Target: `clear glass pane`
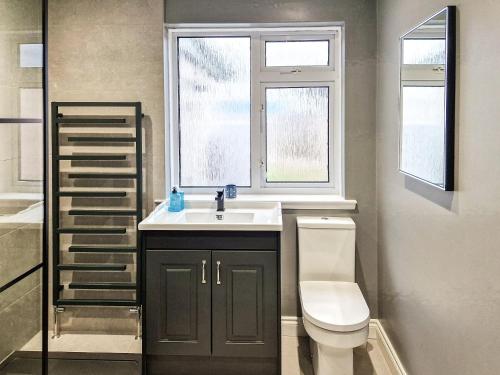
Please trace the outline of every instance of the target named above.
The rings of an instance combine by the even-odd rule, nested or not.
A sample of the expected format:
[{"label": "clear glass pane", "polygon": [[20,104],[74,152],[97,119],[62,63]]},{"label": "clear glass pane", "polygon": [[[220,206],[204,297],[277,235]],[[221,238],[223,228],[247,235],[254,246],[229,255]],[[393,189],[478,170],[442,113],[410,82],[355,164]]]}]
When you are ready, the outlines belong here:
[{"label": "clear glass pane", "polygon": [[[20,158],[18,172],[20,181],[43,181],[43,127],[39,124],[21,124],[19,128],[19,152]],[[43,89],[39,88],[20,88],[20,113],[22,118],[27,118],[36,119],[43,118]]]},{"label": "clear glass pane", "polygon": [[328,182],[329,178],[328,167],[329,132],[328,128],[329,120],[329,87],[293,87],[289,88],[266,88],[267,169],[267,182]]},{"label": "clear glass pane", "polygon": [[403,87],[403,107],[401,165],[402,170],[432,183],[442,185],[444,173],[444,106],[445,94],[444,87]]},{"label": "clear glass pane", "polygon": [[[42,114],[43,102],[42,96],[23,95],[23,90],[42,90],[42,22],[43,16],[41,0],[26,1],[2,0],[0,4],[0,222],[0,333],[0,374],[15,374],[38,375],[42,373],[41,349],[42,345],[42,297],[43,283],[42,276],[43,222],[43,181],[20,181],[19,172],[23,165],[28,166],[32,174],[43,177],[43,137],[32,137],[34,133],[42,135],[44,127]],[[28,114],[39,121],[23,125],[19,118]],[[28,159],[21,148],[31,153]],[[35,46],[36,53],[29,46]],[[33,69],[24,69],[25,65]]]},{"label": "clear glass pane", "polygon": [[266,66],[327,66],[329,63],[329,43],[328,39],[323,41],[270,41],[266,42]]},{"label": "clear glass pane", "polygon": [[241,186],[250,186],[250,37],[220,37],[190,38],[178,38],[180,158],[180,181],[182,186],[221,186],[232,183]]},{"label": "clear glass pane", "polygon": [[445,64],[446,60],[446,44],[444,39],[405,39],[403,43],[403,64]]}]

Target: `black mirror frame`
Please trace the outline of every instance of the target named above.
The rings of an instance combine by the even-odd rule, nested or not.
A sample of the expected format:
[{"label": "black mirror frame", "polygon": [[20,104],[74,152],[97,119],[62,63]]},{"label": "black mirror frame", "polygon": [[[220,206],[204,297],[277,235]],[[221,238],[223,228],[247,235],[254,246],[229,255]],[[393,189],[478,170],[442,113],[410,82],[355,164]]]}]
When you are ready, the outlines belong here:
[{"label": "black mirror frame", "polygon": [[[405,37],[436,16],[446,11],[446,58],[445,81],[445,101],[444,158],[444,180],[443,186],[435,184],[431,182],[409,173],[401,169],[401,144],[402,116],[400,116],[399,133],[399,139],[398,168],[401,173],[405,175],[416,179],[444,191],[455,191],[455,127],[456,73],[456,6],[447,6],[434,14],[416,26],[400,37],[400,93],[399,95],[401,105],[401,79],[402,59],[402,45]],[[400,105],[400,114],[402,110]]]}]

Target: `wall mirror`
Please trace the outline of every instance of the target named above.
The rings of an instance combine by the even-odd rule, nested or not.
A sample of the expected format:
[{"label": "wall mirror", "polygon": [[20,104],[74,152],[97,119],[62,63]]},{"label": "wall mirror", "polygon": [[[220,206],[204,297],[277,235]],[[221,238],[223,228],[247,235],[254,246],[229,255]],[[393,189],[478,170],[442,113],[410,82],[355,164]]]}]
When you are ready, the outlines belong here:
[{"label": "wall mirror", "polygon": [[455,94],[455,43],[456,38],[455,21],[455,7],[449,6],[417,26],[401,37],[400,104],[401,119],[400,123],[399,168],[402,173],[444,190],[449,191],[454,189],[454,150]]}]

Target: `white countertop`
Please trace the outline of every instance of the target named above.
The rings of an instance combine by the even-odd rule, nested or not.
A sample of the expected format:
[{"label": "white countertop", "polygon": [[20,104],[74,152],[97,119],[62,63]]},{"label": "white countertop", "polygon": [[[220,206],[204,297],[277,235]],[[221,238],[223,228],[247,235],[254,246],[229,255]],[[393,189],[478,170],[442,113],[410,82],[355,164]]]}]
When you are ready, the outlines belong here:
[{"label": "white countertop", "polygon": [[167,201],[161,204],[145,219],[138,226],[139,230],[201,230],[224,231],[282,231],[282,223],[281,204],[278,202],[249,202],[230,200],[225,200],[225,212],[216,212],[216,203],[213,198],[209,201],[205,199],[199,201],[187,200],[185,203],[185,209],[180,212],[169,212]]}]

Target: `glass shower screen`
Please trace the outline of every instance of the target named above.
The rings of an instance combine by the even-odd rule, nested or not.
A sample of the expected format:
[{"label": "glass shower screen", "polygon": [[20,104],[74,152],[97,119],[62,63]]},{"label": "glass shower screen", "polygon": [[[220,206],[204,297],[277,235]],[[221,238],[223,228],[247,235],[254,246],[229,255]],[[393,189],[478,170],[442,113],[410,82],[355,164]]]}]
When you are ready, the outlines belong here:
[{"label": "glass shower screen", "polygon": [[2,335],[0,342],[0,374],[43,374],[42,353],[43,266],[44,220],[44,148],[43,29],[44,9],[42,0],[0,0],[0,331]]}]

